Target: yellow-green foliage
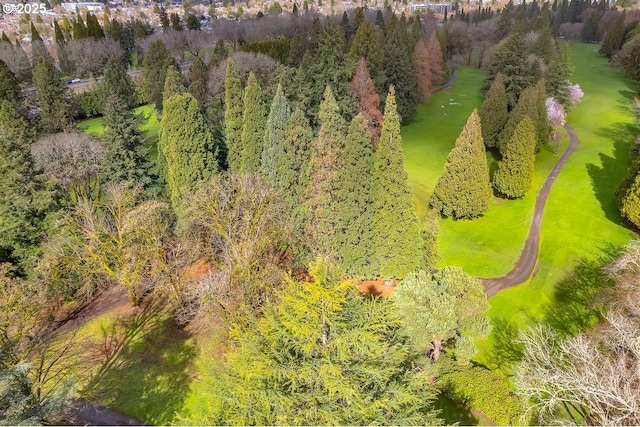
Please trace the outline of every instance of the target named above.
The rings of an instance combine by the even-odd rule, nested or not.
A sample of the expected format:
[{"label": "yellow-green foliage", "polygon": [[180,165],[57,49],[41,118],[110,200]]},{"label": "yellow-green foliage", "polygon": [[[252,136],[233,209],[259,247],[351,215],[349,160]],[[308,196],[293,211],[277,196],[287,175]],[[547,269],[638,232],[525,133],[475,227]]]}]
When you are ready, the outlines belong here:
[{"label": "yellow-green foliage", "polygon": [[235,71],[233,61],[228,59],[225,78],[225,130],[226,142],[228,153],[228,160],[229,170],[233,172],[237,172],[241,170],[242,156],[243,149],[242,144],[243,109],[242,100],[243,93],[240,81]]},{"label": "yellow-green foliage", "polygon": [[476,109],[474,110],[457,140],[453,149],[449,155],[443,173],[437,183],[429,204],[444,216],[451,216],[455,218],[472,218],[482,215],[489,207],[493,195],[489,183],[489,174],[481,131],[480,120]]},{"label": "yellow-green foliage", "polygon": [[503,158],[498,164],[498,168],[494,175],[493,182],[496,189],[499,193],[511,198],[519,198],[524,196],[527,191],[531,188],[532,179],[534,168],[536,141],[536,136],[533,123],[527,116],[517,125],[510,141],[504,149]]},{"label": "yellow-green foliage", "polygon": [[430,383],[431,372],[417,368],[422,357],[411,350],[406,337],[400,332],[401,320],[394,315],[391,301],[364,297],[357,292],[353,283],[332,278],[325,262],[317,262],[309,268],[313,279],[310,283],[301,283],[288,279],[279,295],[279,302],[265,308],[263,317],[255,320],[251,328],[235,329],[232,337],[237,346],[229,353],[225,368],[221,371],[211,399],[190,421],[199,424],[268,425],[381,425],[438,424],[431,406],[435,388]]},{"label": "yellow-green foliage", "polygon": [[457,401],[465,403],[470,407],[482,412],[498,425],[512,425],[517,424],[523,411],[519,400],[511,390],[507,381],[492,371],[477,366],[473,366],[445,374],[438,379],[439,386],[448,396]]}]

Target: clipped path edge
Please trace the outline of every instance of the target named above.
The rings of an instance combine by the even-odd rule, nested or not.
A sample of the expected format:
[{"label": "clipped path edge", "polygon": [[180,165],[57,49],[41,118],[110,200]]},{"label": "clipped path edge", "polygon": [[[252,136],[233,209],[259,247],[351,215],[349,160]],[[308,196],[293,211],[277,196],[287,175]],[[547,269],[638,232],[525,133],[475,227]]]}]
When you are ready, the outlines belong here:
[{"label": "clipped path edge", "polygon": [[537,262],[540,242],[540,233],[544,210],[551,189],[561,170],[569,158],[573,153],[577,147],[579,142],[574,130],[570,126],[566,125],[564,127],[570,138],[569,145],[546,179],[536,199],[533,218],[524,247],[514,267],[510,272],[503,276],[494,278],[480,278],[484,286],[487,297],[492,297],[502,290],[523,283],[531,277]]}]

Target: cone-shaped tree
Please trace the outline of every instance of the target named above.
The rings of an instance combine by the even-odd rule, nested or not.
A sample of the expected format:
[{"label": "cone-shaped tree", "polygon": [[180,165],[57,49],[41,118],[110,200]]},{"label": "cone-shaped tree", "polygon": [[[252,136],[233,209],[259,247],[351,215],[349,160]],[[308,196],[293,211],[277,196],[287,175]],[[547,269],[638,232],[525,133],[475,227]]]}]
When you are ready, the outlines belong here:
[{"label": "cone-shaped tree", "polygon": [[420,39],[415,44],[412,55],[412,59],[416,75],[416,80],[419,100],[424,101],[428,100],[431,94],[432,78],[432,74],[428,47],[425,41]]},{"label": "cone-shaped tree", "polygon": [[278,188],[283,188],[281,181],[287,167],[284,152],[284,148],[283,131],[291,114],[290,107],[280,85],[278,85],[270,110],[266,123],[261,160],[261,170],[267,181]]},{"label": "cone-shaped tree", "polygon": [[499,193],[510,198],[518,198],[523,197],[530,188],[533,174],[535,157],[536,141],[536,135],[533,123],[527,116],[517,126],[509,142],[506,146],[503,156],[493,177],[493,182],[494,186]]},{"label": "cone-shaped tree", "polygon": [[135,87],[131,79],[122,63],[112,58],[110,58],[106,65],[104,73],[104,78],[102,86],[104,93],[104,99],[107,100],[114,93],[120,100],[124,102],[124,108],[129,109],[134,108],[137,104],[137,99],[135,91]]},{"label": "cone-shaped tree", "polygon": [[162,96],[163,96],[163,105],[172,95],[182,94],[187,91],[185,86],[183,77],[181,73],[174,65],[170,65],[167,69],[164,84]]},{"label": "cone-shaped tree", "polygon": [[102,139],[104,151],[101,171],[103,182],[120,182],[129,181],[147,187],[152,183],[149,173],[149,165],[147,161],[147,150],[143,144],[144,138],[140,129],[141,119],[132,112],[121,98],[113,93],[107,100],[104,112],[105,131]]},{"label": "cone-shaped tree", "polygon": [[37,105],[40,109],[40,123],[42,128],[45,132],[52,133],[62,130],[71,126],[73,121],[73,112],[74,108],[72,95],[69,89],[63,81],[59,72],[50,61],[49,62],[41,56],[33,70],[33,82],[38,94],[36,100]]},{"label": "cone-shaped tree", "polygon": [[207,67],[199,56],[196,58],[190,68],[189,73],[189,85],[188,90],[198,101],[200,106],[204,106],[207,101],[208,92],[207,91]]},{"label": "cone-shaped tree", "polygon": [[358,277],[373,277],[377,272],[370,264],[374,242],[372,234],[373,222],[371,200],[371,180],[374,164],[371,143],[366,131],[367,127],[365,118],[360,113],[352,120],[347,133],[342,154],[342,167],[339,172],[340,189],[334,202],[339,204],[339,218],[345,233],[339,236],[338,256],[342,266],[342,270],[348,275]]},{"label": "cone-shaped tree", "polygon": [[433,85],[443,85],[446,81],[446,73],[444,63],[442,48],[439,39],[438,39],[435,31],[433,31],[430,36],[428,43],[430,66],[431,66],[432,82]]},{"label": "cone-shaped tree", "polygon": [[508,102],[511,109],[515,107],[521,94],[524,90],[535,82],[531,72],[531,67],[527,60],[527,50],[523,34],[520,32],[514,32],[502,43],[501,43],[493,56],[487,70],[486,87],[489,87],[498,73],[502,73],[503,75]]},{"label": "cone-shaped tree", "polygon": [[161,40],[156,40],[150,44],[144,57],[142,75],[144,92],[146,97],[149,102],[155,104],[156,110],[161,113],[162,111],[163,93],[167,69],[171,65],[177,66],[169,51]]},{"label": "cone-shaped tree", "polygon": [[[384,35],[381,30],[377,30],[368,20],[364,20],[358,27],[349,52],[349,58],[351,66],[354,70],[361,58],[365,59],[367,68],[374,82],[376,91],[380,95],[384,95],[386,80],[383,67],[384,54],[383,50],[384,44]],[[381,33],[378,36],[377,32]]]},{"label": "cone-shaped tree", "polygon": [[87,29],[81,15],[79,14],[78,14],[77,18],[78,19],[73,22],[72,31],[73,29],[73,39],[76,40],[82,39],[87,37]]},{"label": "cone-shaped tree", "polygon": [[253,72],[251,72],[248,79],[245,89],[243,102],[244,106],[242,137],[242,145],[243,149],[241,161],[241,171],[259,172],[260,170],[263,147],[265,123],[266,121],[266,111],[262,97],[262,92],[259,84]]},{"label": "cone-shaped tree", "polygon": [[404,41],[405,37],[401,33],[400,24],[393,14],[389,22],[385,43],[385,54],[383,63],[388,85],[394,86],[395,90],[399,116],[404,120],[408,119],[414,112],[417,99],[415,75],[411,58],[411,54],[408,50]]},{"label": "cone-shaped tree", "polygon": [[200,112],[197,102],[190,93],[185,93],[173,96],[167,100],[161,121],[161,146],[167,165],[167,182],[170,190],[172,204],[177,207],[184,189],[193,190],[198,184],[211,178],[218,170],[214,139],[204,117]]},{"label": "cone-shaped tree", "polygon": [[498,72],[478,112],[481,122],[483,139],[487,148],[498,147],[498,137],[507,122],[509,118],[508,107],[508,103],[502,74]]},{"label": "cone-shaped tree", "polygon": [[243,107],[242,100],[243,94],[240,80],[235,71],[234,63],[230,58],[227,62],[225,78],[225,132],[229,170],[232,172],[239,172],[241,169],[243,147],[242,146],[242,123]]},{"label": "cone-shaped tree", "polygon": [[387,95],[381,136],[375,157],[372,186],[372,204],[374,223],[373,233],[374,237],[374,254],[371,261],[378,274],[388,278],[392,277],[401,278],[411,271],[423,265],[423,260],[415,254],[422,253],[424,247],[420,229],[412,198],[412,193],[405,170],[399,119],[396,104],[393,86]]},{"label": "cone-shaped tree", "polygon": [[20,87],[14,73],[10,69],[4,61],[0,59],[0,103],[3,101],[7,101],[17,107],[20,99]]},{"label": "cone-shaped tree", "polygon": [[633,163],[627,175],[616,192],[617,203],[622,217],[634,224],[636,227],[640,228],[640,162],[636,159]]},{"label": "cone-shaped tree", "polygon": [[[498,146],[501,153],[503,153],[512,136],[518,124],[526,117],[530,118],[536,130],[536,147],[539,147],[548,137],[549,130],[547,122],[546,111],[546,106],[541,97],[541,90],[544,97],[544,82],[542,80],[534,86],[529,87],[523,91],[515,108],[510,115],[508,120],[498,138]],[[545,131],[547,135],[544,141],[539,140]]]},{"label": "cone-shaped tree", "polygon": [[429,204],[442,215],[457,218],[472,218],[482,215],[489,207],[492,197],[492,192],[489,181],[489,174],[482,137],[480,121],[476,110],[474,109],[448,157],[444,170],[437,183]]},{"label": "cone-shaped tree", "polygon": [[364,58],[361,58],[356,69],[355,74],[352,80],[351,85],[352,92],[355,97],[358,104],[358,109],[366,121],[368,131],[370,135],[371,142],[376,146],[380,136],[380,130],[382,123],[382,114],[379,109],[380,102],[380,98],[375,90],[374,83],[369,74]]},{"label": "cone-shaped tree", "polygon": [[58,44],[64,44],[66,41],[62,31],[59,25],[57,20],[54,20],[54,41]]},{"label": "cone-shaped tree", "polygon": [[339,221],[338,213],[340,206],[336,202],[340,185],[340,170],[342,149],[344,142],[344,131],[345,125],[338,106],[331,89],[328,85],[319,114],[320,127],[319,134],[313,145],[310,160],[309,208],[310,221],[307,225],[307,230],[312,242],[311,246],[316,253],[333,259],[337,258],[338,240],[343,230]]}]

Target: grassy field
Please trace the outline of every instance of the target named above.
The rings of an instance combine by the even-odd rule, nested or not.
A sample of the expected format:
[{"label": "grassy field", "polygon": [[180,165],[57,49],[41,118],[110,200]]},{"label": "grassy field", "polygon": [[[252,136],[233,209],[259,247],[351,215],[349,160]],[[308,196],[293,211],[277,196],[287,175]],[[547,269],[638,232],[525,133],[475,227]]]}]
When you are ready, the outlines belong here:
[{"label": "grassy field", "polygon": [[502,292],[492,299],[489,314],[496,328],[489,340],[483,344],[479,360],[491,368],[503,368],[509,372],[509,350],[501,347],[512,338],[520,327],[544,320],[569,333],[577,331],[595,320],[578,301],[568,305],[569,296],[587,293],[601,284],[588,279],[594,275],[599,264],[598,258],[605,256],[610,247],[624,245],[634,234],[623,225],[616,207],[613,193],[629,166],[629,152],[638,131],[630,110],[633,97],[637,92],[637,83],[625,78],[620,70],[613,67],[597,53],[599,45],[571,44],[572,59],[575,67],[574,81],[580,84],[585,94],[583,101],[570,113],[568,122],[575,130],[580,141],[579,147],[565,166],[553,188],[548,200],[542,225],[540,253],[537,272],[530,282]]},{"label": "grassy field", "polygon": [[[158,133],[160,125],[156,115],[155,108],[151,105],[145,105],[135,109],[136,114],[142,115],[144,123],[141,129],[144,133],[145,138],[147,142],[153,141],[158,139]],[[102,135],[104,132],[104,121],[102,117],[93,118],[81,121],[77,124],[79,129],[86,133],[96,136]]]}]

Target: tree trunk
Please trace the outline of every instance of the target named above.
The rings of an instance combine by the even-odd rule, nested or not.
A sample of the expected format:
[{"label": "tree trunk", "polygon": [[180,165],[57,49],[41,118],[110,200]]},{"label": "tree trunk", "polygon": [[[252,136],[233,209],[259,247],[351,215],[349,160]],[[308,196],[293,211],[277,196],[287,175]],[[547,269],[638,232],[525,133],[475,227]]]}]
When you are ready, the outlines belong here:
[{"label": "tree trunk", "polygon": [[437,361],[440,355],[441,351],[443,347],[442,340],[435,340],[431,343],[433,343],[433,349],[432,356],[431,356],[433,361]]}]

